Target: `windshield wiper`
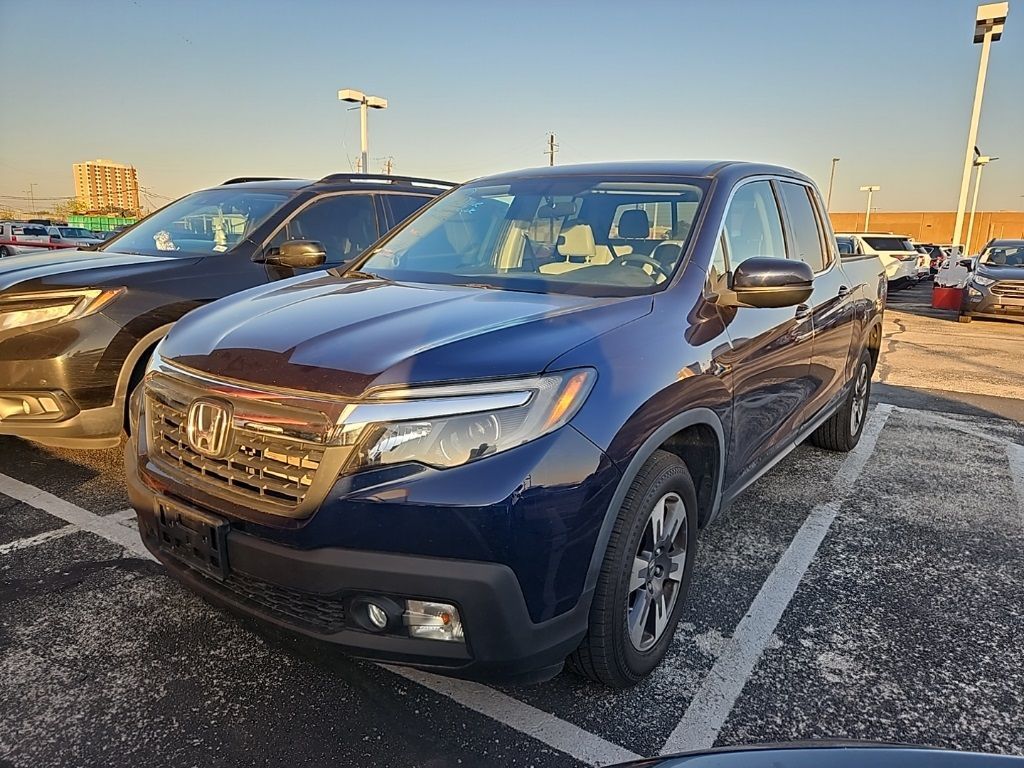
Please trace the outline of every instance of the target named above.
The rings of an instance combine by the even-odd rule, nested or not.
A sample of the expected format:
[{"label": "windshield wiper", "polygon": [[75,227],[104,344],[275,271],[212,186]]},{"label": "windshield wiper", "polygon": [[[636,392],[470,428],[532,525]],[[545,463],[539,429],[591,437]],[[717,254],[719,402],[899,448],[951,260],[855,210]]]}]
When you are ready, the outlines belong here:
[{"label": "windshield wiper", "polygon": [[355,270],[344,273],[344,277],[354,277],[379,280],[386,282],[394,282],[390,279],[374,273],[360,270]]}]

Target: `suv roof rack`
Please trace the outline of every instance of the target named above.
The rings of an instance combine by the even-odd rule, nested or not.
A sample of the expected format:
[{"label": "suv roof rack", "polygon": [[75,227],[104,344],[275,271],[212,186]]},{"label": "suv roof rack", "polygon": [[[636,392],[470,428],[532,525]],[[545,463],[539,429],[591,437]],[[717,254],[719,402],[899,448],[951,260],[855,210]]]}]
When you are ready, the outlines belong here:
[{"label": "suv roof rack", "polygon": [[258,176],[241,176],[229,179],[221,183],[221,185],[225,185],[261,181],[293,180],[293,177],[280,177]]},{"label": "suv roof rack", "polygon": [[338,173],[333,173],[322,178],[316,183],[351,182],[362,182],[404,184],[450,188],[458,185],[453,182],[418,177],[398,176],[382,174]]}]

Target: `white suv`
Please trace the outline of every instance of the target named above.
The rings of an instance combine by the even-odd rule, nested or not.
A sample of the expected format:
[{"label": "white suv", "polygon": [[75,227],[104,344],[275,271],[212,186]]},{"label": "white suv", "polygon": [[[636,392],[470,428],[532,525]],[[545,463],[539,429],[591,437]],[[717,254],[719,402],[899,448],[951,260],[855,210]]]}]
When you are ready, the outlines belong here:
[{"label": "white suv", "polygon": [[919,279],[918,263],[922,256],[916,249],[908,237],[901,236],[890,233],[836,233],[836,238],[842,238],[851,242],[854,254],[873,255],[879,258],[885,270],[890,289],[904,288],[916,284]]}]

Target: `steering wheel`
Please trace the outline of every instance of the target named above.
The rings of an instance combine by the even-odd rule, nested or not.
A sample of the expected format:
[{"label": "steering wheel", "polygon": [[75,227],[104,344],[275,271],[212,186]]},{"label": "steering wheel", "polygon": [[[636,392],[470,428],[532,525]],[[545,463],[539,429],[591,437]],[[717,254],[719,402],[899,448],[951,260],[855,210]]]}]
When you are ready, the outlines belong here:
[{"label": "steering wheel", "polygon": [[649,266],[667,280],[669,275],[661,263],[649,256],[637,253],[632,253],[618,258],[618,263],[624,266],[630,264],[630,262],[635,262],[639,264]]}]

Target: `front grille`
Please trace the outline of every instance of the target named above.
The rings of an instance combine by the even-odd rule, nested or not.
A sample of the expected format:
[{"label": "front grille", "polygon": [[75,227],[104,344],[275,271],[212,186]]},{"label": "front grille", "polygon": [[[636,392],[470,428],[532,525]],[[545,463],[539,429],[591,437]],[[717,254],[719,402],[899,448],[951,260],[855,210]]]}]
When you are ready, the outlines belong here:
[{"label": "front grille", "polygon": [[207,583],[215,589],[230,593],[244,603],[264,610],[281,621],[324,634],[332,634],[341,631],[345,625],[345,608],[341,599],[314,594],[270,583],[254,576],[233,571],[224,581],[207,579]]},{"label": "front grille", "polygon": [[[190,445],[187,434],[188,410],[194,399],[211,394],[208,390],[168,376],[157,376],[147,382],[145,401],[149,459],[184,485],[269,514],[303,516],[305,507],[300,508],[311,489],[324,490],[325,481],[316,486],[316,477],[330,448],[312,439],[318,429],[323,429],[322,415],[240,396],[233,397],[220,392],[213,393],[231,404],[234,412],[227,445],[218,458],[201,454]],[[310,499],[311,505],[318,498],[314,495]]]},{"label": "front grille", "polygon": [[989,290],[992,294],[1015,299],[1024,299],[1024,280],[1007,280],[994,283]]}]

